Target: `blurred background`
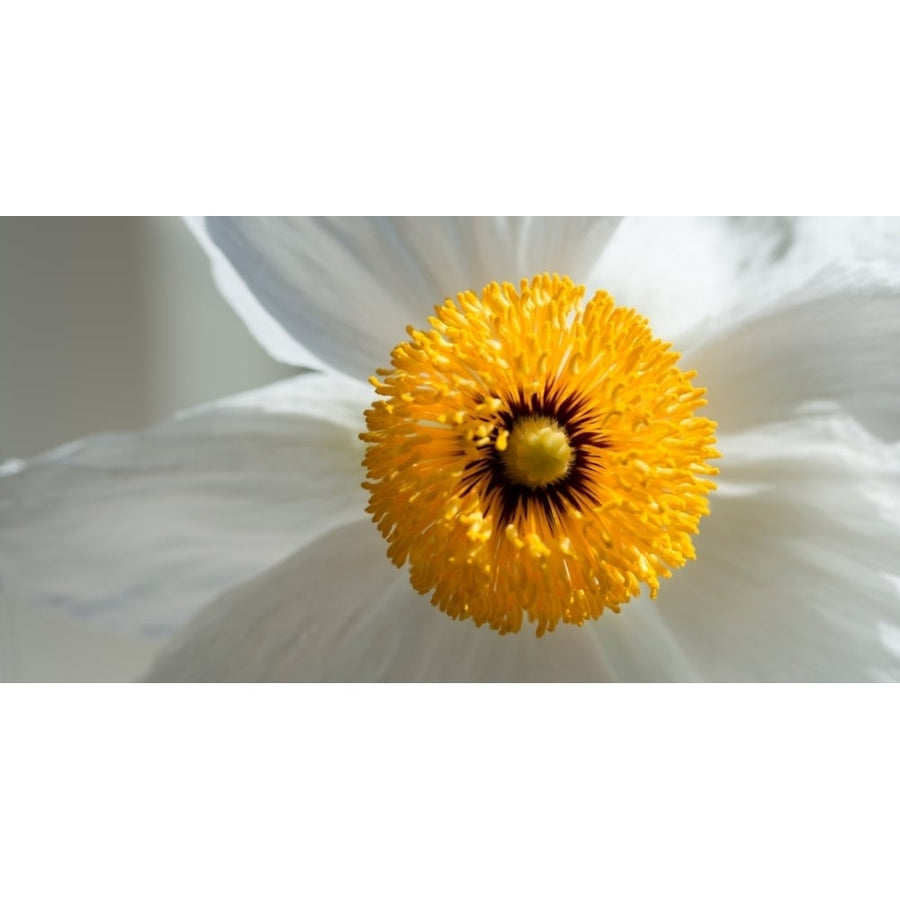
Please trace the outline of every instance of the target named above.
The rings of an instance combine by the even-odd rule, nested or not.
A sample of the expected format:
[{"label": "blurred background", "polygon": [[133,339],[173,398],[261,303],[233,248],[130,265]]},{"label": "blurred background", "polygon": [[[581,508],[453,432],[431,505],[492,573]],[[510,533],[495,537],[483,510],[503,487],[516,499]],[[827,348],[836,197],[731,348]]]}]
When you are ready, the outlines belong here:
[{"label": "blurred background", "polygon": [[[272,361],[252,339],[213,285],[207,259],[179,218],[0,218],[0,461],[31,456],[93,432],[145,428],[182,408],[271,382],[293,371]],[[158,647],[158,642],[106,634],[51,610],[38,609],[0,597],[0,679],[7,681],[96,681],[133,679],[143,671]]]}]

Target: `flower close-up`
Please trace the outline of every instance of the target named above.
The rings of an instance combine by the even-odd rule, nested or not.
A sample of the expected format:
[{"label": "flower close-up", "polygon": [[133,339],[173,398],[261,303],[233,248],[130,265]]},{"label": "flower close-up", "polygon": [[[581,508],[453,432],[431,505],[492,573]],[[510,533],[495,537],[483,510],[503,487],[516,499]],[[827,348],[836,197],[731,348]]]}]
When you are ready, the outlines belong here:
[{"label": "flower close-up", "polygon": [[900,679],[900,370],[900,220],[867,219],[209,219],[188,223],[209,258],[219,289],[262,346],[277,360],[305,370],[291,379],[194,409],[141,433],[100,435],[0,469],[0,590],[124,633],[171,636],[145,678],[158,681],[478,680],[485,681],[859,681]]}]

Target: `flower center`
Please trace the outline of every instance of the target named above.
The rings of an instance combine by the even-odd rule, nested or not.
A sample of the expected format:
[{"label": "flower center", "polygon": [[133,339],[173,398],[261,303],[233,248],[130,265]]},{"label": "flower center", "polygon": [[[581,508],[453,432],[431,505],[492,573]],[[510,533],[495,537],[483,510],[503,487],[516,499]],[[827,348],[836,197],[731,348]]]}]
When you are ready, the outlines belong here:
[{"label": "flower center", "polygon": [[573,452],[565,431],[559,424],[544,416],[529,416],[515,422],[504,449],[500,438],[495,442],[511,482],[535,488],[548,486],[564,478],[569,470]]},{"label": "flower center", "polygon": [[488,285],[479,297],[468,291],[436,308],[428,331],[407,328],[410,339],[393,350],[390,366],[371,379],[380,397],[366,413],[368,510],[388,544],[388,555],[397,566],[408,564],[412,586],[453,618],[467,618],[503,632],[518,631],[525,618],[535,623],[538,636],[562,622],[579,625],[609,609],[616,612],[645,585],[656,598],[660,579],[695,556],[691,538],[708,509],[707,495],[712,489],[715,423],[695,415],[705,396],[675,364],[679,356],[652,335],[645,319],[600,292],[584,305],[584,290],[563,277],[544,275],[519,284]]}]

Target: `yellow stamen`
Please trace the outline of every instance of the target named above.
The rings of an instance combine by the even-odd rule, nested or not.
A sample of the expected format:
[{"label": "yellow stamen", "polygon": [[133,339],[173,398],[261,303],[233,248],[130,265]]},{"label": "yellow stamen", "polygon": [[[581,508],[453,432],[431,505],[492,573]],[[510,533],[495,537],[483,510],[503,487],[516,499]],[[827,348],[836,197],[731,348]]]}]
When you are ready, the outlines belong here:
[{"label": "yellow stamen", "polygon": [[369,511],[388,544],[388,555],[398,567],[409,562],[411,585],[453,618],[469,618],[503,632],[518,631],[526,615],[540,635],[562,622],[579,625],[609,609],[616,612],[646,584],[655,598],[660,579],[695,556],[691,538],[708,509],[707,495],[712,488],[715,423],[694,414],[705,402],[704,393],[675,364],[679,356],[652,335],[645,319],[601,292],[583,305],[584,290],[563,277],[543,275],[519,286],[488,284],[480,297],[467,291],[437,307],[428,331],[408,328],[410,339],[393,350],[390,369],[379,370],[372,381],[380,397],[366,413]]}]

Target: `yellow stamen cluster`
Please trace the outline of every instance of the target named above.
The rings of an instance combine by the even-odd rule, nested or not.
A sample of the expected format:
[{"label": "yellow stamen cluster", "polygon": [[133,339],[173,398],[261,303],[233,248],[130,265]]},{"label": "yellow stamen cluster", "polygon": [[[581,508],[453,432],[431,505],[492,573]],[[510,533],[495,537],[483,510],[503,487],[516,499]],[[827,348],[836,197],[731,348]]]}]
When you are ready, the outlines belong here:
[{"label": "yellow stamen cluster", "polygon": [[480,297],[468,291],[436,308],[427,332],[408,327],[409,340],[393,350],[390,369],[379,369],[372,382],[381,398],[366,413],[368,510],[388,543],[388,557],[399,567],[409,562],[411,585],[453,618],[469,618],[503,632],[518,631],[526,615],[539,636],[562,622],[580,625],[608,608],[616,612],[646,584],[656,598],[660,579],[695,556],[691,538],[708,509],[707,495],[712,488],[715,423],[695,415],[706,394],[675,366],[678,355],[651,334],[646,320],[601,292],[583,304],[584,289],[559,276],[541,275],[519,286],[488,284]]}]

